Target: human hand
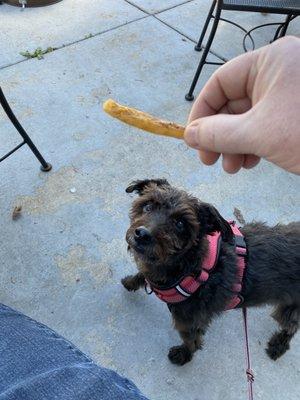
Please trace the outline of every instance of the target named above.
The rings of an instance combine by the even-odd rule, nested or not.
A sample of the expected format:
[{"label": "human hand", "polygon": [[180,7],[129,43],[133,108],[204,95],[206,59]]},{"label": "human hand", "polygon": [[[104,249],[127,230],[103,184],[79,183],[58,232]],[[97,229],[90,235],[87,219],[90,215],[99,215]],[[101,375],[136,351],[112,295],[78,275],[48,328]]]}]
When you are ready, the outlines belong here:
[{"label": "human hand", "polygon": [[255,51],[244,54],[230,61],[216,71],[205,85],[192,108],[185,133],[185,140],[188,145],[199,150],[200,158],[205,165],[213,165],[222,153],[223,156],[223,169],[229,173],[235,173],[242,168],[252,168],[263,158],[290,172],[300,174],[300,39],[295,37],[285,37]]}]

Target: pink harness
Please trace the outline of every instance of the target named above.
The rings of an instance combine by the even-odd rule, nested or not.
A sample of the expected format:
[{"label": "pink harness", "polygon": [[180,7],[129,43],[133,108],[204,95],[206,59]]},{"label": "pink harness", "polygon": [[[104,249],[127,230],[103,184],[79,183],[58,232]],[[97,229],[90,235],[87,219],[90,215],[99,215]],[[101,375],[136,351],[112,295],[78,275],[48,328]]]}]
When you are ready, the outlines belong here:
[{"label": "pink harness", "polygon": [[[175,304],[186,300],[202,286],[208,279],[211,272],[215,267],[218,261],[221,242],[221,232],[214,232],[206,237],[209,243],[209,250],[202,264],[202,268],[201,272],[198,276],[188,275],[182,278],[170,287],[158,287],[147,281],[145,289],[148,294],[154,292],[159,299],[169,304]],[[235,251],[237,255],[237,264],[236,283],[233,285],[232,290],[234,294],[231,300],[226,307],[227,310],[237,307],[242,301],[240,294],[242,287],[242,283],[245,267],[246,245],[242,234],[234,221],[229,221],[233,233],[235,238]]]}]

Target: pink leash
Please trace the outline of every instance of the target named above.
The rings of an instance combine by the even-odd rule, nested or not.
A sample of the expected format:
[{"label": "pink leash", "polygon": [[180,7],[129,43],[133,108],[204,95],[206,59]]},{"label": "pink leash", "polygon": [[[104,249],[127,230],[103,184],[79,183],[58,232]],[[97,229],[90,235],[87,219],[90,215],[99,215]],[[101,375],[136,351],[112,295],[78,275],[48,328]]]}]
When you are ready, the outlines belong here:
[{"label": "pink leash", "polygon": [[247,308],[243,306],[243,321],[244,325],[245,343],[246,366],[246,373],[248,384],[248,396],[249,400],[253,400],[253,389],[254,375],[252,370],[251,367],[250,353],[249,346],[248,334],[247,323]]}]

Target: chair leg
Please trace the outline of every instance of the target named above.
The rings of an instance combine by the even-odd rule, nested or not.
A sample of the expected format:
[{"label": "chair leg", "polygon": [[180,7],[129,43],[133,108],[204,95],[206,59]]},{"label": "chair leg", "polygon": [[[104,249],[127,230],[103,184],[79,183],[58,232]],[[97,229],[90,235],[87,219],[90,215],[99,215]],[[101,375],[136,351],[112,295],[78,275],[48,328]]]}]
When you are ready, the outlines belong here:
[{"label": "chair leg", "polygon": [[281,37],[285,36],[287,30],[290,22],[292,18],[292,15],[287,15],[286,18],[285,22],[278,27],[276,31],[273,39],[270,43],[274,42],[276,40]]},{"label": "chair leg", "polygon": [[28,135],[14,114],[9,105],[7,101],[1,88],[0,86],[0,102],[4,110],[8,117],[19,133],[22,137],[24,141],[29,147],[35,156],[39,161],[41,164],[41,170],[46,172],[51,170],[52,168],[51,164],[45,161],[41,154]]},{"label": "chair leg", "polygon": [[194,49],[197,51],[201,51],[202,47],[202,43],[204,38],[209,24],[213,14],[214,9],[216,4],[216,0],[213,0],[212,4],[210,9],[206,20],[203,28],[199,39],[197,44]]},{"label": "chair leg", "polygon": [[279,35],[282,28],[282,25],[279,25],[279,26],[276,30],[275,34],[272,40],[269,42],[270,44],[276,40],[277,40]]},{"label": "chair leg", "polygon": [[194,90],[199,78],[204,65],[205,65],[207,56],[209,52],[212,43],[217,29],[220,18],[221,12],[221,8],[218,8],[216,14],[214,18],[214,22],[212,27],[211,32],[206,45],[204,49],[197,69],[190,88],[188,93],[184,96],[187,101],[191,101],[195,99],[193,94]]},{"label": "chair leg", "polygon": [[292,17],[292,15],[290,14],[288,15],[287,16],[285,22],[281,29],[278,37],[284,37],[287,31],[290,21]]}]

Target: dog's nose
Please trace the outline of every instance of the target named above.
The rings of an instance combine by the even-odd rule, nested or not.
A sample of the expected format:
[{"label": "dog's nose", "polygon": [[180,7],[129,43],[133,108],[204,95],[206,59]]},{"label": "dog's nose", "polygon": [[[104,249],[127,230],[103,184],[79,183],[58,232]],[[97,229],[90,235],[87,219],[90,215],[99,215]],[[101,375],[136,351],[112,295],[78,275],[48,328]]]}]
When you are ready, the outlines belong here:
[{"label": "dog's nose", "polygon": [[150,242],[151,238],[151,234],[149,230],[143,226],[142,226],[135,229],[135,239],[137,242],[145,244]]}]

